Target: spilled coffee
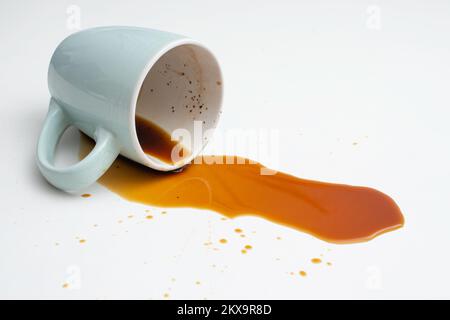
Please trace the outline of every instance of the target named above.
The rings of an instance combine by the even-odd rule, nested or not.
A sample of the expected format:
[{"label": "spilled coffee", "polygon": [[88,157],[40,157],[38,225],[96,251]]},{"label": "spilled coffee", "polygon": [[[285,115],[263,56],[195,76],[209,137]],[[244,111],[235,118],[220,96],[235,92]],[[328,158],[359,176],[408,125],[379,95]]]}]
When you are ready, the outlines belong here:
[{"label": "spilled coffee", "polygon": [[[329,242],[340,243],[367,241],[383,233],[403,226],[404,218],[399,208],[391,198],[381,192],[371,188],[321,182],[302,179],[280,172],[273,175],[261,175],[262,165],[242,158],[232,164],[226,164],[226,156],[204,156],[193,161],[201,164],[193,163],[184,167],[180,172],[158,172],[120,156],[109,170],[99,179],[99,183],[126,199],[150,205],[164,207],[188,207],[213,210],[231,218],[243,215],[252,215],[264,218],[274,222],[297,229]],[[174,144],[167,133],[147,121],[137,121],[137,130],[143,150],[166,161]],[[93,146],[93,142],[83,134],[80,155],[85,156]],[[222,163],[207,164],[222,158]]]}]

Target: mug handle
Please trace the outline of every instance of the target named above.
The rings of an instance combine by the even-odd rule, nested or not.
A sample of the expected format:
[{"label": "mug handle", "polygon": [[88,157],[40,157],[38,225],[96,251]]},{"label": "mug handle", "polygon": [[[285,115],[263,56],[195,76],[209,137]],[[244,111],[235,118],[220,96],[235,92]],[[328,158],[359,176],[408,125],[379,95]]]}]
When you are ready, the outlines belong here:
[{"label": "mug handle", "polygon": [[43,175],[52,185],[65,191],[75,191],[88,186],[93,183],[103,175],[117,157],[120,151],[118,144],[112,133],[100,127],[97,127],[94,134],[96,145],[88,155],[81,161],[69,167],[57,168],[54,164],[54,158],[56,147],[62,135],[68,127],[72,124],[56,101],[52,98],[49,105],[49,110],[42,130],[39,138],[37,152],[37,161],[39,169]]}]

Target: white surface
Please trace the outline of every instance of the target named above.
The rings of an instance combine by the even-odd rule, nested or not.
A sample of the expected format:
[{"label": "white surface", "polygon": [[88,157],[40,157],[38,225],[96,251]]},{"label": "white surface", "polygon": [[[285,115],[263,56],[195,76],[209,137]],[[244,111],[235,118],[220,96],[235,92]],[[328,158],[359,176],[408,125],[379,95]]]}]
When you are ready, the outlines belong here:
[{"label": "white surface", "polygon": [[[0,5],[0,88],[1,114],[0,298],[128,298],[159,299],[166,293],[174,298],[449,298],[449,242],[450,204],[448,187],[450,154],[449,148],[450,58],[450,3],[446,1],[334,1],[274,1],[128,1],[115,4],[104,1],[2,1]],[[87,199],[62,193],[48,186],[39,175],[34,161],[36,141],[46,112],[49,97],[46,85],[46,72],[51,53],[59,42],[73,31],[66,27],[67,9],[72,3],[80,7],[82,28],[104,25],[137,25],[186,34],[204,43],[216,53],[224,70],[225,102],[220,128],[277,128],[281,136],[279,169],[301,177],[376,187],[392,196],[404,211],[406,226],[367,243],[348,245],[332,245],[298,232],[260,219],[246,218],[222,221],[217,213],[190,209],[168,209],[168,215],[159,214],[163,210],[127,202],[97,184],[87,191],[94,196]],[[333,263],[332,267],[312,265],[308,259],[321,255]],[[235,226],[246,230],[247,237],[244,242],[233,233]],[[255,248],[247,255],[240,254],[240,248],[248,242]],[[220,251],[209,249],[202,244],[210,239]],[[145,219],[145,208],[153,211],[155,218],[151,221]],[[379,9],[381,13],[380,26],[372,19]],[[305,279],[296,274],[301,268],[309,273]],[[230,240],[227,245],[216,244],[222,236]],[[76,237],[87,239],[86,244],[79,244]],[[66,281],[72,285],[66,289],[61,287]]]}]

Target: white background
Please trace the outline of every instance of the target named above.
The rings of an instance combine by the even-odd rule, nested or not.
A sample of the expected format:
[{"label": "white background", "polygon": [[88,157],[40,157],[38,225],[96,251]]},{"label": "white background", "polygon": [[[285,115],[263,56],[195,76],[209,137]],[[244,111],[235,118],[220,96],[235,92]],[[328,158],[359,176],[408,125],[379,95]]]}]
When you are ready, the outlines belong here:
[{"label": "white background", "polygon": [[[1,1],[0,6],[0,178],[0,298],[53,298],[74,299],[137,298],[141,299],[182,298],[212,299],[217,298],[450,298],[449,255],[450,203],[449,199],[450,35],[450,1],[199,1],[74,1]],[[218,57],[223,68],[225,89],[224,113],[218,129],[260,128],[280,130],[278,169],[305,178],[375,187],[392,196],[400,206],[406,218],[405,227],[366,243],[347,245],[334,245],[261,219],[246,217],[224,221],[218,213],[189,209],[167,209],[167,215],[159,214],[164,210],[126,201],[97,184],[84,191],[94,194],[90,199],[65,194],[49,186],[40,175],[35,164],[35,147],[49,99],[46,81],[47,68],[52,52],[60,41],[74,31],[73,9],[80,8],[81,29],[103,25],[136,25],[185,34],[206,44]],[[65,153],[76,152],[77,135],[65,139]],[[320,256],[334,265],[313,265],[308,260]],[[232,230],[237,227],[244,229],[247,238],[241,239]],[[239,252],[246,243],[255,248],[245,255]],[[147,221],[145,209],[150,209],[155,218]],[[308,275],[305,279],[298,275],[298,270],[306,270]],[[230,242],[223,246],[216,241],[226,237]],[[202,245],[208,241],[215,243],[209,247]],[[79,244],[77,237],[88,240]]]}]

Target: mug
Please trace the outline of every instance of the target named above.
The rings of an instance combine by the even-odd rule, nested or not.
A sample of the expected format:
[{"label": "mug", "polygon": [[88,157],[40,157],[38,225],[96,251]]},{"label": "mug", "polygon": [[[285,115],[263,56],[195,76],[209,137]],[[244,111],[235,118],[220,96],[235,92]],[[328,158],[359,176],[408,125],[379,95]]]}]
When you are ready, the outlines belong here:
[{"label": "mug", "polygon": [[[76,191],[92,184],[108,169],[119,154],[153,169],[167,171],[178,169],[191,161],[202,150],[208,139],[196,144],[182,161],[170,163],[144,152],[136,130],[136,116],[150,121],[168,133],[181,128],[194,135],[195,123],[201,123],[204,130],[210,132],[216,127],[220,113],[223,91],[221,71],[217,59],[205,46],[184,36],[146,28],[110,26],[88,29],[70,35],[59,44],[51,59],[48,72],[48,85],[51,96],[48,113],[38,142],[37,161],[41,173],[54,186],[66,191]],[[60,138],[69,126],[74,126],[96,141],[96,145],[86,157],[72,166],[60,168],[54,165],[55,150]]]}]

